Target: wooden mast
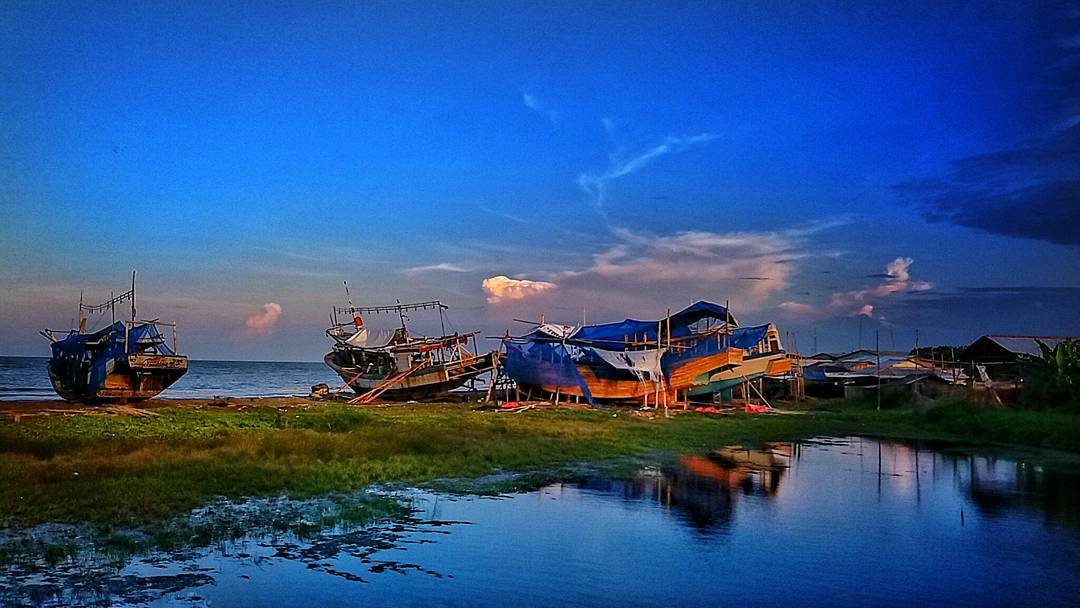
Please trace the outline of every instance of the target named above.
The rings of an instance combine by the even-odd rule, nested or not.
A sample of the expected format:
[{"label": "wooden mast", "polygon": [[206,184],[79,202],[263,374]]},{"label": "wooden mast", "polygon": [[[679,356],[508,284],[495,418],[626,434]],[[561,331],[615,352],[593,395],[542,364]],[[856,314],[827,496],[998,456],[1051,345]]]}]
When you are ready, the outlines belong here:
[{"label": "wooden mast", "polygon": [[136,320],[136,272],[137,271],[133,270],[132,277],[131,300],[131,320],[133,324]]}]

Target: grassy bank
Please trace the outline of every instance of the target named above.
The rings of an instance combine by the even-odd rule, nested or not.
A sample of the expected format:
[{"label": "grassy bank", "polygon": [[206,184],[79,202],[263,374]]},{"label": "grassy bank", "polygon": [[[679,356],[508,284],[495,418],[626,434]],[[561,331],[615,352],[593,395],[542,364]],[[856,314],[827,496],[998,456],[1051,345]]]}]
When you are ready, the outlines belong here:
[{"label": "grassy bank", "polygon": [[462,405],[417,405],[362,409],[336,404],[282,412],[272,408],[214,410],[179,408],[156,409],[157,416],[47,416],[0,422],[0,511],[8,524],[22,525],[48,521],[135,525],[176,515],[216,497],[267,496],[285,492],[298,497],[353,490],[378,482],[421,484],[445,478],[467,479],[501,471],[535,471],[573,463],[660,452],[702,451],[726,444],[786,440],[817,435],[868,435],[983,443],[990,442],[1080,451],[1080,416],[1053,413],[978,409],[954,404],[925,412],[903,409],[876,411],[849,403],[792,415],[680,415],[667,420],[636,417],[628,410],[534,410],[516,414],[473,411]]}]

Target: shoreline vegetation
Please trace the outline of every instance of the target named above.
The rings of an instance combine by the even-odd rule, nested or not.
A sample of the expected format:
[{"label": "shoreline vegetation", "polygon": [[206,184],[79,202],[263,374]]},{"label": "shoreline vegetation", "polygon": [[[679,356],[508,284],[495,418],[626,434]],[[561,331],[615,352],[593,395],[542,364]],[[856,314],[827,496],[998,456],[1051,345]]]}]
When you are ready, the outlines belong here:
[{"label": "shoreline vegetation", "polygon": [[[643,414],[627,407],[598,409],[541,407],[517,413],[499,412],[469,404],[392,404],[376,407],[353,407],[340,402],[320,402],[299,398],[228,399],[223,401],[154,399],[135,408],[89,408],[54,402],[1,403],[0,412],[0,528],[53,522],[132,527],[162,521],[216,500],[286,495],[301,498],[361,490],[374,484],[405,485],[468,492],[510,491],[580,477],[580,465],[618,467],[617,462],[693,452],[702,453],[726,445],[752,445],[822,436],[858,436],[927,441],[981,448],[1058,450],[1055,458],[1071,467],[1080,461],[1080,416],[1073,410],[986,408],[958,402],[918,409],[905,405],[877,411],[872,405],[855,401],[817,401],[780,405],[781,413],[716,415],[681,411],[665,420],[662,410]],[[504,480],[497,484],[476,484],[475,480],[494,477]]]}]

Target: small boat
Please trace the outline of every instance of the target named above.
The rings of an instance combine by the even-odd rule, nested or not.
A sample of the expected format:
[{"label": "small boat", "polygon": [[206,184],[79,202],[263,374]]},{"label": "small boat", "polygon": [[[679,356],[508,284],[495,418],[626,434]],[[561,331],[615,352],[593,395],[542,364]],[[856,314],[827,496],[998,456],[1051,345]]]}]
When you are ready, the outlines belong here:
[{"label": "small boat", "polygon": [[[177,332],[175,323],[164,323],[158,320],[136,320],[135,274],[133,272],[131,289],[101,304],[85,306],[80,295],[78,328],[66,331],[46,329],[39,332],[51,342],[52,356],[48,363],[49,378],[57,394],[65,400],[91,404],[136,402],[152,398],[176,382],[188,370],[188,358],[176,352]],[[113,320],[103,329],[87,333],[88,315],[110,311]],[[131,320],[115,321],[116,305],[130,301]],[[171,327],[172,345],[168,345],[160,327]]]},{"label": "small boat", "polygon": [[[445,334],[432,337],[413,336],[409,333],[407,312],[422,310],[437,310],[442,322],[447,306],[437,301],[366,307],[334,307],[331,314],[331,326],[325,333],[334,342],[331,352],[325,355],[324,360],[358,396],[353,401],[357,403],[368,403],[377,399],[404,401],[436,399],[486,373],[493,373],[498,364],[498,352],[478,353],[476,341],[477,332]],[[373,331],[365,326],[363,316],[382,313],[397,314],[401,327]],[[348,315],[349,321],[339,322],[341,314]]]}]

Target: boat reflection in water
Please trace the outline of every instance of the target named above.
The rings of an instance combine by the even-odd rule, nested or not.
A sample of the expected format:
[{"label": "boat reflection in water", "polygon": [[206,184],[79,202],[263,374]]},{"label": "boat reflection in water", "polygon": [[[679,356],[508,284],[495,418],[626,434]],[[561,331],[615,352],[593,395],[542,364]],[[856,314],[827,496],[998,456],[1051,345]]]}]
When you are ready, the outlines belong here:
[{"label": "boat reflection in water", "polygon": [[[117,560],[113,530],[51,525],[25,530],[0,530],[0,553],[11,557],[0,565],[0,605],[226,605],[294,606],[331,605],[399,606],[405,597],[415,604],[505,606],[561,605],[712,606],[727,600],[747,605],[837,605],[839,601],[868,606],[1066,606],[1080,596],[1080,477],[1076,458],[1059,454],[986,451],[975,453],[955,446],[888,442],[851,436],[767,444],[758,449],[731,446],[678,458],[634,472],[621,481],[601,478],[545,486],[534,491],[490,497],[449,495],[422,489],[370,490],[358,494],[300,499],[280,497],[216,503],[193,511],[180,528],[208,541],[194,547],[148,549]],[[367,524],[350,522],[346,517],[369,499],[385,500],[387,491],[406,508],[400,514]],[[50,561],[38,539],[77,549],[75,556]]]},{"label": "boat reflection in water", "polygon": [[771,442],[761,449],[750,449],[739,446],[728,446],[713,451],[704,456],[686,455],[680,457],[676,465],[642,470],[627,482],[602,478],[592,479],[582,484],[585,489],[623,495],[626,500],[651,500],[661,504],[668,511],[679,516],[692,528],[704,532],[724,529],[733,518],[735,504],[739,495],[773,497],[778,495],[782,479],[798,446],[790,443]]}]

